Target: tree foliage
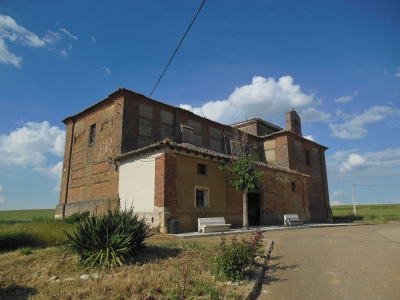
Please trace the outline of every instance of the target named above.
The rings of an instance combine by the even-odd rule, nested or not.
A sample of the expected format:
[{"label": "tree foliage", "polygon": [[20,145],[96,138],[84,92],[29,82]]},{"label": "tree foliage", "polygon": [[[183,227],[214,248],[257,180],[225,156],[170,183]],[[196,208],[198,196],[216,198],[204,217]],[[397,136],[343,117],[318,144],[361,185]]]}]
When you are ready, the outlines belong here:
[{"label": "tree foliage", "polygon": [[263,173],[257,171],[254,164],[258,161],[258,157],[252,154],[243,154],[238,157],[230,164],[223,166],[219,167],[220,170],[227,170],[231,175],[230,183],[237,189],[241,191],[246,194],[250,193],[257,192]]},{"label": "tree foliage", "polygon": [[228,138],[231,142],[231,152],[232,158],[229,164],[219,167],[219,171],[227,171],[231,177],[230,182],[237,190],[241,190],[243,195],[243,229],[248,229],[248,193],[253,193],[258,191],[263,173],[256,170],[256,163],[259,159],[257,152],[258,144],[249,142],[247,133],[241,131],[235,128],[232,128],[232,132]]}]

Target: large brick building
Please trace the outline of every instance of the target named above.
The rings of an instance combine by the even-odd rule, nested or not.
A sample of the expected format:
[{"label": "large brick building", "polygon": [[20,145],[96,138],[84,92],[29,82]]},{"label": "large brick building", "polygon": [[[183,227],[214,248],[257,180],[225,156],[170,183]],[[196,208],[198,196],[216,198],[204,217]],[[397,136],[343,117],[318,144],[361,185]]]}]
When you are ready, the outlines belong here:
[{"label": "large brick building", "polygon": [[178,218],[182,231],[196,231],[198,217],[224,216],[227,222],[236,227],[242,227],[242,194],[230,185],[228,173],[219,171],[218,167],[230,161],[235,142],[229,134],[235,131],[245,132],[249,142],[257,146],[261,162],[256,166],[263,174],[259,193],[249,194],[249,225],[283,224],[283,214],[295,213],[308,222],[329,222],[333,219],[330,207],[324,151],[328,148],[302,137],[301,121],[294,109],[286,114],[286,128],[284,129],[257,118],[230,125],[224,125],[199,116],[189,111],[153,100],[124,88],[120,88],[103,100],[75,115],[63,120],[67,127],[63,171],[59,205],[56,209],[56,218],[88,210],[94,213],[101,213],[116,207],[127,209],[133,206],[135,211],[144,215],[153,226],[160,226],[162,232],[168,232],[169,220]]}]

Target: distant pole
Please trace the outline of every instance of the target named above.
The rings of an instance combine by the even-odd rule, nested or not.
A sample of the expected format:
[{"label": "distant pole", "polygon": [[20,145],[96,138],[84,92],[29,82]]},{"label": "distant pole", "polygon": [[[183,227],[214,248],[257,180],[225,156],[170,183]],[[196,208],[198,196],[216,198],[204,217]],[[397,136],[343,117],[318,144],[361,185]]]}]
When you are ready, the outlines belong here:
[{"label": "distant pole", "polygon": [[351,184],[352,192],[353,206],[354,214],[356,217],[356,210],[355,199],[354,190],[354,186],[355,185]]}]

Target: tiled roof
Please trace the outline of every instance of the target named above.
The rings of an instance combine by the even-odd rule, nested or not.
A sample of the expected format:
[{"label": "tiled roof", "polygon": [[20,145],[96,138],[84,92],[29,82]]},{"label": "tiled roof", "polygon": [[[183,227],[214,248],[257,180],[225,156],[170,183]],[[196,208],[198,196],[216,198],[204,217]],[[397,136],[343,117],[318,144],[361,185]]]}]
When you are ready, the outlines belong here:
[{"label": "tiled roof", "polygon": [[89,110],[97,106],[110,99],[110,97],[119,92],[123,92],[124,91],[128,92],[145,97],[147,99],[166,106],[176,109],[182,110],[186,112],[190,113],[199,118],[201,118],[217,124],[219,124],[223,126],[230,126],[212,120],[201,116],[196,114],[189,110],[176,106],[171,105],[151,98],[143,94],[121,87],[113,92],[108,96],[100,101],[94,104],[75,114],[67,117],[61,121],[65,123],[65,121]]},{"label": "tiled roof", "polygon": [[[212,157],[223,159],[227,161],[235,158],[233,156],[222,153],[199,147],[188,143],[176,143],[170,140],[165,140],[160,142],[135,150],[119,155],[116,160],[120,161],[126,158],[135,156],[152,150],[166,147],[188,151]],[[269,164],[264,162],[256,162],[257,165],[268,168],[280,171],[283,171],[307,177],[311,176],[290,169],[274,165]]]},{"label": "tiled roof", "polygon": [[283,130],[276,132],[262,136],[259,137],[265,140],[272,139],[275,137],[287,134],[292,134],[300,138],[305,139],[311,143],[315,144],[326,149],[330,149],[329,148],[323,145],[317,143],[308,139],[307,139],[303,136],[298,135],[298,134],[288,130]]},{"label": "tiled roof", "polygon": [[235,127],[239,127],[248,123],[253,123],[258,121],[259,122],[263,123],[268,126],[280,131],[284,129],[278,126],[268,122],[259,118],[253,118],[251,119],[235,123],[230,125],[230,126]]}]

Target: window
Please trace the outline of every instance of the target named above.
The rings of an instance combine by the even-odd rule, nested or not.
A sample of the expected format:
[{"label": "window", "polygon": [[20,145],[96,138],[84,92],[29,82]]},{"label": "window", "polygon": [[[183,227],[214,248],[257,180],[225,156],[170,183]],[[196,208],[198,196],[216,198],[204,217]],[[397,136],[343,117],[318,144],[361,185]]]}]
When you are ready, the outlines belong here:
[{"label": "window", "polygon": [[206,175],[206,165],[204,164],[198,164],[197,167],[197,174],[202,175]]},{"label": "window", "polygon": [[305,149],[306,159],[306,163],[307,165],[311,165],[310,151],[306,150]]},{"label": "window", "polygon": [[204,204],[204,190],[196,190],[196,207],[202,207],[206,206]]},{"label": "window", "polygon": [[196,185],[195,192],[195,207],[208,207],[209,191],[210,190],[206,187],[197,187]]},{"label": "window", "polygon": [[294,191],[296,190],[296,186],[295,182],[291,182],[291,191],[295,192]]},{"label": "window", "polygon": [[89,140],[89,144],[93,144],[95,142],[96,132],[96,124],[94,124],[90,126],[90,133]]}]

